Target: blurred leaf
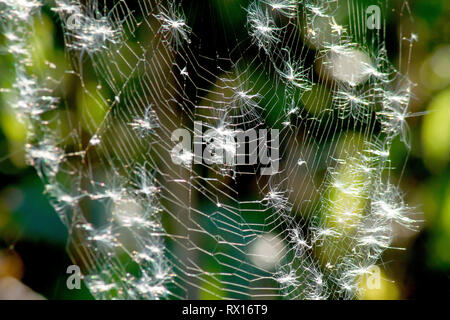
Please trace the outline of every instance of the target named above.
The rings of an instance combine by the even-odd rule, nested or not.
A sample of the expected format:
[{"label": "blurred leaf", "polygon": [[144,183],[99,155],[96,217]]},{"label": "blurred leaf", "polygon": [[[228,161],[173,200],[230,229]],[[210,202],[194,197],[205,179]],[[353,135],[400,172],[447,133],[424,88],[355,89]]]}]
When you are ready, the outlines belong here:
[{"label": "blurred leaf", "polygon": [[360,282],[360,286],[363,290],[363,294],[360,297],[360,299],[365,300],[396,300],[400,298],[400,291],[398,287],[394,281],[387,279],[386,275],[383,270],[380,270],[379,277],[380,275],[379,283],[379,287],[372,287],[368,286],[369,281],[368,277],[373,277],[374,275],[363,276]]},{"label": "blurred leaf", "polygon": [[437,173],[442,171],[448,163],[450,156],[450,89],[447,89],[434,98],[428,106],[430,113],[424,117],[422,135],[422,139],[424,150],[424,161],[429,170]]}]

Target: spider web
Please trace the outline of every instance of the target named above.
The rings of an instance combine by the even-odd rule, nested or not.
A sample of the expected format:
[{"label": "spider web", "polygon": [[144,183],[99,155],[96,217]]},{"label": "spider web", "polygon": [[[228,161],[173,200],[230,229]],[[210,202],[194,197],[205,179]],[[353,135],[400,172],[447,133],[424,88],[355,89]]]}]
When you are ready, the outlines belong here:
[{"label": "spider web", "polygon": [[[44,73],[30,72],[34,47],[30,38],[42,4],[37,1],[2,1],[2,19],[10,53],[16,53],[16,112],[29,125],[28,161],[36,167],[55,209],[70,232],[68,250],[76,264],[82,268],[83,277],[92,294],[98,299],[273,298],[304,299],[353,298],[362,293],[361,280],[370,275],[385,249],[391,248],[394,223],[413,229],[414,222],[397,186],[390,183],[391,167],[388,153],[395,138],[408,146],[407,111],[412,85],[407,78],[413,35],[390,40],[394,26],[387,26],[386,15],[408,15],[407,2],[393,9],[388,2],[316,0],[210,1],[80,1],[58,0],[45,6],[57,17],[69,66],[64,76],[65,87],[53,78],[51,65]],[[258,164],[226,163],[217,155],[210,164],[193,152],[195,148],[221,150],[232,159],[258,145]],[[407,57],[405,66],[392,66],[386,44],[395,41]],[[379,29],[367,25],[367,7],[375,3],[381,12]],[[189,133],[189,149],[175,149],[181,141],[172,137],[177,128]],[[251,137],[240,144],[234,139],[237,131],[265,133],[264,139]],[[214,137],[208,140],[201,134],[209,128]],[[278,167],[271,175],[262,173],[270,166]]]}]

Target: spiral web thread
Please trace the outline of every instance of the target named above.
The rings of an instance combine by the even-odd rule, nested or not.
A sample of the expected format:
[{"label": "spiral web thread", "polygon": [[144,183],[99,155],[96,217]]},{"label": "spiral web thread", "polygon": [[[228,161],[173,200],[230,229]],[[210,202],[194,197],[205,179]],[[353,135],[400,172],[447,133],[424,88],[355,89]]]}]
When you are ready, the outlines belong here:
[{"label": "spiral web thread", "polygon": [[[350,0],[266,0],[229,3],[239,11],[241,19],[234,20],[220,1],[199,1],[196,5],[207,9],[212,26],[208,37],[196,25],[195,5],[170,1],[81,1],[57,0],[53,2],[0,0],[0,13],[7,52],[15,58],[15,84],[4,90],[19,118],[28,125],[27,158],[35,166],[54,208],[69,231],[68,249],[75,263],[82,267],[83,277],[93,296],[100,299],[268,298],[305,299],[353,299],[362,293],[361,283],[391,244],[394,224],[414,229],[414,222],[397,186],[392,184],[389,151],[395,138],[408,145],[407,111],[412,85],[407,76],[414,34],[399,36],[399,53],[408,57],[404,66],[394,67],[389,61],[386,42],[395,32],[387,28],[385,14],[408,16],[407,2],[392,7],[390,2],[375,3],[381,10],[380,29],[367,27],[366,8],[373,3]],[[195,163],[193,151],[173,152],[179,141],[172,141],[172,133],[179,128],[187,129],[194,138],[195,122],[217,134],[213,145],[232,157],[236,156],[235,130],[279,129],[279,149],[271,148],[271,163],[279,162],[279,171],[272,175],[260,174],[264,165],[236,165],[232,163]],[[36,68],[36,23],[41,23],[43,8],[54,20],[55,26],[63,35],[66,64],[61,67],[44,56],[45,68]],[[224,43],[215,42],[215,32],[226,35]],[[261,144],[261,140],[248,140],[244,145]],[[265,137],[274,145],[275,135]],[[191,145],[207,143],[192,139]]]}]

